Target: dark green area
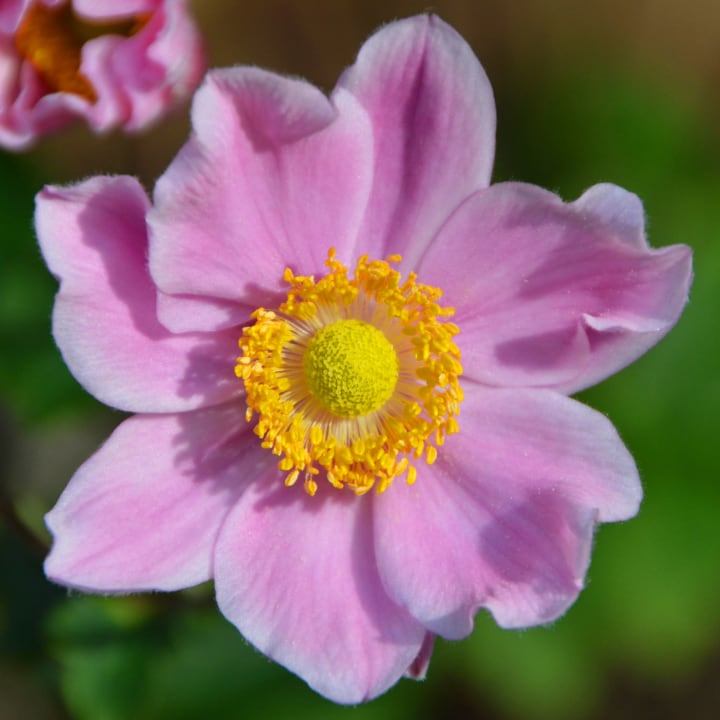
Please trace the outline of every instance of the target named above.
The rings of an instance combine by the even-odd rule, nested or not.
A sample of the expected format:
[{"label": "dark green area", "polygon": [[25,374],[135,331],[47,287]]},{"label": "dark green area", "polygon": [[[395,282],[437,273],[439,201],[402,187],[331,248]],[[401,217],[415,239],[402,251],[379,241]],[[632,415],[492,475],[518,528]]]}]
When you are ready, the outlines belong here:
[{"label": "dark green area", "polygon": [[55,347],[50,331],[52,301],[57,285],[45,266],[36,243],[33,226],[34,197],[44,183],[20,158],[0,151],[0,217],[2,221],[0,233],[0,348],[0,397],[14,415],[25,422],[46,420],[59,413],[89,405],[64,365]]}]

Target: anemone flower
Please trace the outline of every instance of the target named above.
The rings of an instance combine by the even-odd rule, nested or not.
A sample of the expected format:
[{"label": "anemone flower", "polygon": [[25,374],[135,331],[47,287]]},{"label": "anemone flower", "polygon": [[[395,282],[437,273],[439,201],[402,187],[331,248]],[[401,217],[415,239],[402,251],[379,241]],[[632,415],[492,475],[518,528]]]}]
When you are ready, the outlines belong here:
[{"label": "anemone flower", "polygon": [[195,89],[206,66],[199,35],[187,12],[185,0],[7,0],[0,11],[0,145],[12,150],[20,150],[30,145],[39,137],[64,125],[75,118],[83,118],[94,131],[103,132],[119,127],[129,131],[141,130],[160,117]]},{"label": "anemone flower", "polygon": [[307,83],[246,66],[212,71],[193,100],[193,135],[156,185],[152,204],[135,179],[98,176],[71,187],[45,188],[38,197],[37,230],[48,266],[61,282],[54,310],[54,335],[69,367],[83,386],[103,403],[132,413],[75,475],[46,520],[55,540],[45,567],[49,579],[82,591],[106,593],[179,590],[214,578],[219,609],[253,645],[334,701],[353,704],[379,695],[404,675],[423,676],[437,635],[455,640],[470,634],[477,609],[486,608],[503,628],[526,627],[555,620],[573,602],[584,583],[595,525],[634,516],[642,496],[635,463],[606,417],[567,396],[617,372],[657,342],[676,322],[687,298],[691,271],[690,252],[683,245],[651,250],[645,239],[642,206],[636,196],[614,185],[595,185],[569,205],[541,188],[519,183],[489,184],[494,146],[494,104],[488,80],[467,44],[437,17],[419,16],[387,25],[368,40],[329,98]]}]

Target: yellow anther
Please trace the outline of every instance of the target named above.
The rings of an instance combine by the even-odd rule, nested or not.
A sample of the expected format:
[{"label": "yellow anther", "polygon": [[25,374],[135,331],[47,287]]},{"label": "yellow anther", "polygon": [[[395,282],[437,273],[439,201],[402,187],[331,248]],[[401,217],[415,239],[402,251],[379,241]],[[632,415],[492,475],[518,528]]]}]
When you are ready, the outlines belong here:
[{"label": "yellow anther", "polygon": [[407,474],[407,481],[406,479],[408,485],[413,485],[416,481],[417,472],[415,467],[411,465],[408,469]]},{"label": "yellow anther", "polygon": [[310,439],[312,444],[316,446],[320,444],[323,439],[323,435],[321,427],[317,425],[312,425],[310,432]]}]

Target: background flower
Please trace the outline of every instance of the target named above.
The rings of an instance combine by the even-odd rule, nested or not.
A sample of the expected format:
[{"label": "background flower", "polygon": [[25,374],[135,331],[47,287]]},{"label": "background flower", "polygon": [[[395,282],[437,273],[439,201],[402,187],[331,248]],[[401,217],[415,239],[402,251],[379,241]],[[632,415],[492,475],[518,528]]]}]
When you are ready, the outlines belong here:
[{"label": "background flower", "polygon": [[[62,284],[54,310],[54,334],[68,365],[88,391],[117,408],[136,412],[78,472],[46,520],[55,540],[45,566],[51,580],[97,593],[180,589],[214,578],[220,608],[251,642],[336,702],[355,703],[378,696],[424,656],[431,634],[456,639],[471,633],[477,608],[487,607],[503,627],[523,627],[556,619],[582,588],[595,523],[626,519],[636,512],[641,493],[633,461],[605,417],[560,394],[585,388],[632,361],[671,329],[684,305],[690,280],[690,253],[684,245],[651,251],[644,238],[642,209],[636,197],[615,186],[598,184],[569,206],[537,187],[509,182],[487,188],[494,145],[494,105],[487,78],[463,39],[437,17],[420,16],[389,25],[367,41],[328,99],[307,83],[251,68],[212,71],[193,103],[194,134],[156,186],[153,208],[132,178],[94,178],[72,188],[47,188],[38,196],[37,229],[45,259]],[[381,451],[394,469],[396,448],[409,455],[418,483],[405,485],[400,477],[383,494],[340,492],[329,485],[347,482],[363,493],[371,487],[360,466],[381,484],[373,432],[359,426],[354,461],[325,460],[332,439],[311,414],[304,444],[282,423],[256,433],[274,443],[282,462],[248,430],[240,384],[232,381],[233,347],[253,309],[267,304],[299,322],[305,317],[279,304],[283,278],[294,287],[293,303],[314,297],[319,325],[347,315],[375,324],[393,342],[407,389],[379,410],[404,429],[388,431]],[[460,326],[463,372],[444,364],[451,352],[434,310],[413,321],[417,300],[385,299],[374,289],[389,268],[374,267],[372,282],[357,284],[357,310],[331,292],[324,301],[284,272],[318,277],[330,246],[337,250],[327,263],[338,283],[338,263],[402,255],[401,269],[442,290]],[[263,427],[282,405],[263,405],[273,385],[261,386],[254,405],[257,366],[242,372],[248,404]],[[320,474],[296,486],[283,487],[306,462],[292,459],[307,451]],[[310,412],[308,391],[299,379],[292,401],[296,417]],[[464,393],[457,433],[434,413],[458,403]],[[416,462],[401,441],[404,432],[429,446]],[[440,343],[440,350],[410,353],[417,341]],[[388,320],[363,308],[388,306]]]},{"label": "background flower", "polygon": [[[642,512],[630,524],[603,527],[593,552],[590,588],[559,624],[518,633],[503,631],[481,613],[472,636],[461,643],[437,644],[429,677],[423,685],[403,683],[374,703],[348,710],[323,701],[292,675],[253,652],[219,615],[205,588],[189,593],[118,598],[70,597],[42,577],[40,559],[27,554],[9,530],[3,534],[0,556],[6,579],[0,593],[8,622],[1,629],[0,677],[5,706],[24,716],[53,717],[60,699],[74,717],[235,717],[237,713],[332,717],[442,717],[453,711],[490,718],[633,717],[671,718],[713,712],[716,682],[718,539],[713,531],[718,489],[713,437],[718,417],[711,307],[717,307],[716,242],[718,192],[714,6],[695,0],[689,6],[655,3],[630,7],[616,0],[602,0],[589,8],[567,0],[527,0],[522,15],[506,3],[442,0],[439,11],[470,41],[492,78],[501,119],[495,180],[522,179],[556,190],[563,198],[574,198],[599,178],[623,185],[643,197],[654,247],[682,241],[695,247],[697,277],[683,320],[663,343],[635,364],[580,397],[611,415],[637,460],[646,486]],[[23,517],[41,532],[41,517],[79,463],[93,451],[119,420],[80,391],[49,340],[47,315],[56,287],[36,255],[29,223],[32,195],[46,181],[64,182],[106,171],[139,173],[148,188],[188,135],[183,114],[144,135],[94,138],[80,125],[46,141],[27,155],[0,157],[0,203],[4,219],[5,262],[0,263],[1,386],[5,411],[3,469]],[[245,61],[304,76],[329,89],[361,43],[383,20],[427,7],[413,0],[398,3],[318,1],[312,4],[277,0],[245,6],[221,0],[195,5],[215,66]]]},{"label": "background flower", "polygon": [[131,132],[145,128],[187,96],[196,86],[204,69],[204,57],[198,33],[183,0],[127,0],[110,3],[88,2],[84,0],[20,0],[4,4],[0,14],[0,144],[10,149],[24,149],[38,137],[67,123],[74,118],[83,118],[94,131],[103,132],[119,127]]}]

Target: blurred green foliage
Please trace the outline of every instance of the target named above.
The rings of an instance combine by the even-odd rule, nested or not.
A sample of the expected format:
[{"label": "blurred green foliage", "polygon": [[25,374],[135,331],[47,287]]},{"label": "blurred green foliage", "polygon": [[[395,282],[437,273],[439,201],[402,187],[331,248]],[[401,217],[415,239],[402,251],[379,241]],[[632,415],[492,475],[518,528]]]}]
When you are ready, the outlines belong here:
[{"label": "blurred green foliage", "polygon": [[[330,720],[343,717],[348,709],[336,706],[309,692],[304,684],[254,651],[215,610],[171,601],[154,604],[146,599],[132,599],[119,603],[115,600],[96,598],[78,598],[56,611],[50,626],[51,644],[63,667],[62,681],[70,709],[76,717],[109,720],[171,718],[178,720],[205,717],[221,720],[258,714],[268,717],[318,717]],[[369,717],[391,720],[399,706],[418,714],[421,700],[405,690],[400,705],[391,696],[356,711],[354,715],[362,720]]]},{"label": "blurred green foliage", "polygon": [[[691,697],[693,676],[720,646],[717,510],[720,505],[716,438],[720,403],[719,344],[715,316],[720,300],[718,135],[690,98],[677,97],[622,68],[576,68],[545,82],[502,88],[499,94],[499,141],[496,180],[518,179],[545,185],[571,200],[592,183],[610,180],[638,193],[645,201],[652,245],[686,242],[695,248],[696,277],[691,302],[679,325],[659,347],[618,375],[580,398],[609,415],[639,462],[647,495],[639,517],[624,525],[603,527],[598,535],[588,586],[568,615],[550,627],[520,632],[502,632],[483,614],[472,637],[460,643],[438,643],[428,679],[422,686],[406,681],[376,702],[358,709],[338,708],[308,691],[302,683],[255,652],[215,610],[207,587],[190,594],[109,599],[68,596],[42,582],[36,559],[23,556],[10,568],[6,555],[0,599],[1,667],[16,665],[20,656],[44,693],[59,693],[70,715],[81,720],[271,717],[314,718],[415,718],[451,716],[453,709],[465,715],[523,719],[608,717],[618,676],[648,688],[667,683]],[[0,270],[1,401],[23,424],[58,421],[66,412],[84,412],[92,423],[94,408],[64,369],[48,333],[54,284],[40,260],[31,231],[32,196],[40,184],[17,157],[0,156],[0,213],[3,218],[3,260]],[[19,612],[27,596],[41,599]],[[18,637],[32,638],[28,646],[18,645]]]},{"label": "blurred green foliage", "polygon": [[55,348],[50,332],[50,319],[56,284],[44,266],[35,238],[33,227],[34,197],[44,183],[21,157],[0,152],[0,205],[2,258],[0,265],[0,399],[8,404],[13,414],[25,421],[42,421],[79,406],[86,408],[90,406],[84,394],[78,393],[77,385],[68,372]]}]

